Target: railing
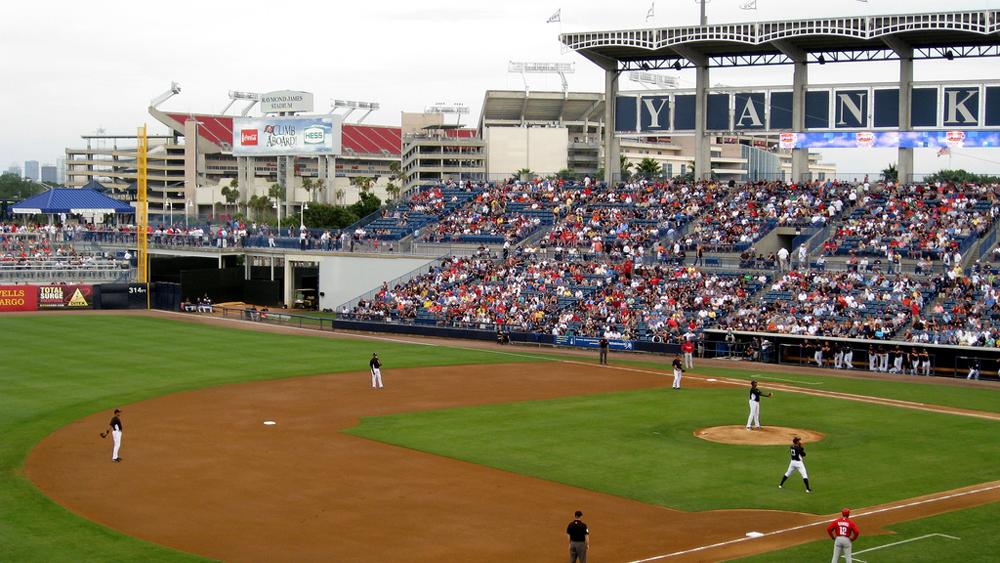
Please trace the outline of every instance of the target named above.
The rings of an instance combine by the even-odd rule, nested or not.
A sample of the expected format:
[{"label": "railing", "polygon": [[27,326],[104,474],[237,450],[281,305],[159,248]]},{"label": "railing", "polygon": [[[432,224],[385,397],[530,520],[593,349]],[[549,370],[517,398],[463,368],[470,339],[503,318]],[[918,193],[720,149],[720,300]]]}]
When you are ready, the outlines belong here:
[{"label": "railing", "polygon": [[135,270],[118,268],[70,268],[20,269],[0,267],[0,282],[21,283],[53,283],[65,281],[104,283],[123,283],[135,280]]}]

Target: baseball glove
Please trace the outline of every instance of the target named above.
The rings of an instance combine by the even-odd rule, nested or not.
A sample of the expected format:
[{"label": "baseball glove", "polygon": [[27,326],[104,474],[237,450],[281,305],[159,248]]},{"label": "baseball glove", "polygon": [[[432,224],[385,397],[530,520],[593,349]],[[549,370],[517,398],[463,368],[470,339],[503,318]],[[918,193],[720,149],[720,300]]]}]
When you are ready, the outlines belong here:
[{"label": "baseball glove", "polygon": [[106,438],[107,436],[107,432],[104,432],[100,433],[101,438]]}]

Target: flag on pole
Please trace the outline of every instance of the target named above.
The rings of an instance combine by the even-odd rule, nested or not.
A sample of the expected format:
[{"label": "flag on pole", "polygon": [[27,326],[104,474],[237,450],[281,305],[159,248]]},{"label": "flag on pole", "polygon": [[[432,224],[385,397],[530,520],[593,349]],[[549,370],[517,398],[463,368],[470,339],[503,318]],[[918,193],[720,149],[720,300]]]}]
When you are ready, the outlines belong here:
[{"label": "flag on pole", "polygon": [[937,157],[945,156],[949,156],[951,155],[951,151],[950,147],[946,146],[940,148],[937,152]]},{"label": "flag on pole", "polygon": [[648,11],[646,15],[646,20],[647,24],[652,18],[653,20],[654,16],[655,2],[651,2],[651,4]]},{"label": "flag on pole", "polygon": [[557,9],[555,13],[547,19],[546,23],[557,23],[561,22],[561,8]]}]

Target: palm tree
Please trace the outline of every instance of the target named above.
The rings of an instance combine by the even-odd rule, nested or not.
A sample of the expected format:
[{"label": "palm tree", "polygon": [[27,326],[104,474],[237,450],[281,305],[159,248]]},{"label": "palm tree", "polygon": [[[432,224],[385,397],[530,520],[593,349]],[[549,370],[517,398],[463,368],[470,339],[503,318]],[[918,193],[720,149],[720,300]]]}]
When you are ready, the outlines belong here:
[{"label": "palm tree", "polygon": [[624,155],[620,155],[620,165],[621,177],[622,181],[628,181],[632,175],[631,171],[633,164]]},{"label": "palm tree", "polygon": [[647,157],[642,159],[642,160],[637,167],[636,174],[647,180],[659,175],[661,172],[661,166],[656,160]]},{"label": "palm tree", "polygon": [[389,196],[390,201],[395,201],[399,196],[401,190],[400,186],[393,182],[389,182],[386,186],[386,191]]},{"label": "palm tree", "polygon": [[277,183],[273,183],[270,187],[268,191],[268,197],[276,201],[276,203],[282,200],[286,199],[285,188]]},{"label": "palm tree", "polygon": [[365,193],[370,192],[374,185],[374,179],[370,177],[362,176],[357,176],[350,179],[350,183],[358,187],[360,192]]},{"label": "palm tree", "polygon": [[898,179],[898,172],[897,167],[895,163],[891,163],[886,169],[883,169],[881,173],[884,180],[888,182],[889,181],[896,182]]},{"label": "palm tree", "polygon": [[515,171],[513,175],[515,179],[519,179],[523,181],[526,181],[531,178],[534,174],[529,168],[522,168]]},{"label": "palm tree", "polygon": [[254,211],[254,219],[259,220],[263,212],[271,208],[271,202],[268,196],[254,195],[248,201],[248,207]]},{"label": "palm tree", "polygon": [[220,193],[225,199],[228,205],[232,206],[238,201],[240,193],[238,185],[235,181],[229,186],[225,186],[221,188]]},{"label": "palm tree", "polygon": [[342,188],[337,188],[334,193],[335,199],[338,203],[343,204],[343,200],[345,195],[345,190]]}]

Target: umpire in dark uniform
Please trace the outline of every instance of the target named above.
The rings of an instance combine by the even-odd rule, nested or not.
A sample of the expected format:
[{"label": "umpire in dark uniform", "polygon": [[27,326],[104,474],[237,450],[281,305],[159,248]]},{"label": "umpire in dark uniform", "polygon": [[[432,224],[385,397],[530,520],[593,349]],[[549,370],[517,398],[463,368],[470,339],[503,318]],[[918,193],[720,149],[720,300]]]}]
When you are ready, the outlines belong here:
[{"label": "umpire in dark uniform", "polygon": [[603,365],[607,365],[608,361],[608,355],[609,343],[608,339],[604,336],[602,336],[599,342],[599,363]]},{"label": "umpire in dark uniform", "polygon": [[589,546],[589,530],[586,524],[580,520],[583,514],[580,510],[575,512],[575,518],[567,527],[567,533],[569,537],[569,551],[570,555],[569,559],[570,563],[586,563]]}]

